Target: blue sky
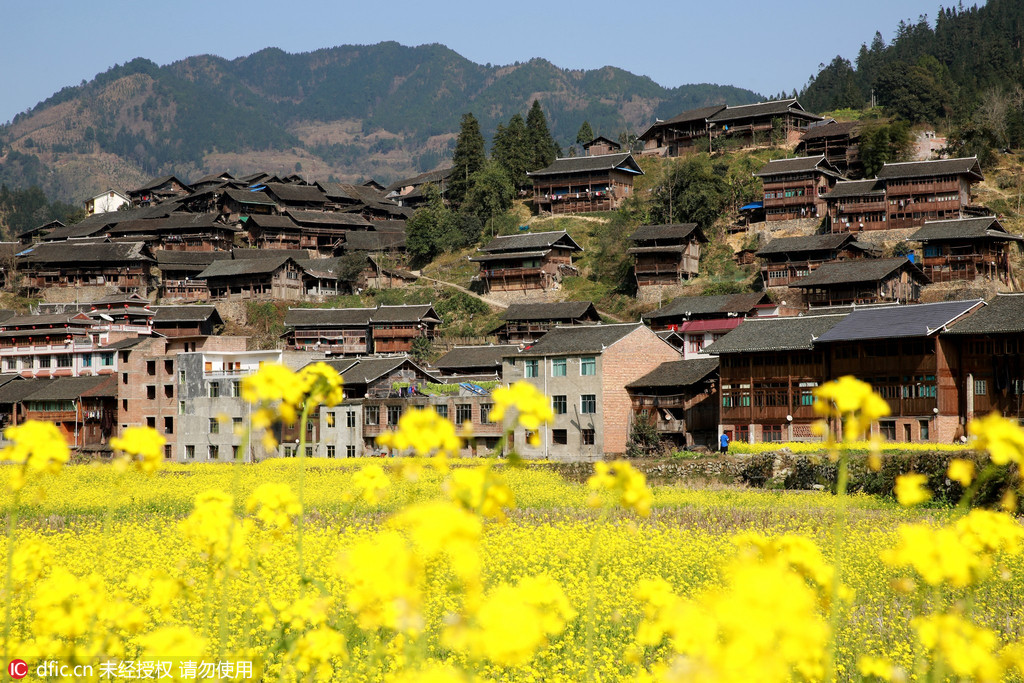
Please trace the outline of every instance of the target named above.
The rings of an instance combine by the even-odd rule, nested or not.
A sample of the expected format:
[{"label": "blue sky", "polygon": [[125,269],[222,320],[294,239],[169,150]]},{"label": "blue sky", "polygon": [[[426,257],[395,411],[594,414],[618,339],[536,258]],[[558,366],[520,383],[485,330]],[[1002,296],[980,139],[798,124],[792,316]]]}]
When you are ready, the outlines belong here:
[{"label": "blue sky", "polygon": [[889,42],[900,19],[916,19],[922,12],[933,18],[940,4],[935,0],[862,0],[851,4],[825,0],[782,3],[761,0],[617,2],[488,3],[459,0],[368,2],[273,2],[254,0],[244,3],[183,0],[161,4],[119,1],[36,0],[5,4],[0,46],[0,122],[5,122],[64,87],[88,80],[116,64],[141,56],[163,65],[197,54],[215,54],[232,60],[270,46],[297,53],[344,44],[371,44],[392,39],[406,45],[442,43],[477,63],[506,64],[542,56],[560,67],[591,69],[610,64],[649,77],[666,87],[705,81],[742,87],[769,95],[801,88],[819,66],[839,53],[853,60],[861,43],[869,41],[878,29]]}]

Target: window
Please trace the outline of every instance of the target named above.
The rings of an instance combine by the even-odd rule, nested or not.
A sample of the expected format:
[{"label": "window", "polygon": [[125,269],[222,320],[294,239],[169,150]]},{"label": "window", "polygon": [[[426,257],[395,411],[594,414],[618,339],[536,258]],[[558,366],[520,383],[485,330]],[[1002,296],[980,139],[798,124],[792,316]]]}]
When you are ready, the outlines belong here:
[{"label": "window", "polygon": [[327,458],[332,459],[336,458],[336,447],[333,445],[326,446]]},{"label": "window", "polygon": [[334,428],[336,425],[336,413],[332,411],[326,413],[326,427],[330,428]]},{"label": "window", "polygon": [[380,418],[379,413],[379,406],[364,406],[364,425],[372,425],[374,426],[379,425]]},{"label": "window", "polygon": [[896,437],[896,422],[891,420],[886,421],[879,421],[880,432],[883,438],[890,441],[895,441]]},{"label": "window", "polygon": [[233,380],[231,386],[231,397],[237,398],[241,396],[240,385],[241,387],[241,380]]},{"label": "window", "polygon": [[218,398],[220,395],[220,387],[219,383],[215,382],[211,382],[209,385],[209,398]]},{"label": "window", "polygon": [[184,415],[185,413],[185,408],[186,404],[185,401],[179,401],[178,406],[178,414],[180,415]]},{"label": "window", "polygon": [[180,369],[178,375],[178,379],[179,383],[185,383],[186,379],[186,372],[184,369]]},{"label": "window", "polygon": [[210,445],[208,448],[208,456],[210,460],[215,460],[219,458],[219,445]]},{"label": "window", "polygon": [[557,415],[566,414],[567,410],[567,397],[564,395],[556,395],[552,397],[552,404],[553,412]]},{"label": "window", "polygon": [[552,433],[552,443],[556,445],[567,445],[567,429],[553,429],[551,433]]},{"label": "window", "polygon": [[156,400],[156,387],[153,385],[146,385],[146,398],[149,400]]},{"label": "window", "polygon": [[489,403],[481,403],[480,406],[480,420],[481,424],[492,424],[492,422],[489,418],[489,415],[493,408],[493,404]]},{"label": "window", "polygon": [[313,455],[313,447],[311,446],[306,446],[305,449],[305,453],[306,457],[312,457]]},{"label": "window", "polygon": [[232,419],[233,431],[235,434],[239,434],[243,427],[243,417],[233,417]]},{"label": "window", "polygon": [[5,360],[5,366],[7,370],[12,371],[17,369],[17,359],[12,357]]},{"label": "window", "polygon": [[219,434],[219,421],[215,418],[209,418],[209,434]]},{"label": "window", "polygon": [[241,451],[241,445],[232,445],[232,459],[236,461],[240,459]]},{"label": "window", "polygon": [[51,368],[51,355],[40,355],[39,358],[39,368]]},{"label": "window", "polygon": [[472,421],[472,404],[456,404],[456,416],[455,421],[456,425],[461,425],[465,422]]},{"label": "window", "polygon": [[128,410],[128,400],[126,399],[122,399],[121,408],[124,412]]},{"label": "window", "polygon": [[155,429],[156,427],[156,420],[155,416],[150,416],[152,417],[146,417],[146,421],[147,427],[149,427]]},{"label": "window", "polygon": [[185,450],[186,459],[195,459],[195,445],[186,445]]},{"label": "window", "polygon": [[164,458],[169,461],[172,457],[172,447],[169,443],[164,446]]},{"label": "window", "polygon": [[388,405],[387,408],[387,426],[396,426],[400,419],[402,411],[401,406]]},{"label": "window", "polygon": [[687,335],[688,351],[690,353],[701,353],[705,345],[705,338],[703,334],[698,335]]},{"label": "window", "polygon": [[528,360],[524,361],[524,377],[529,378],[534,378],[538,377],[538,360],[534,359],[535,360]]},{"label": "window", "polygon": [[173,421],[173,417],[164,417],[164,434],[174,434]]},{"label": "window", "polygon": [[554,377],[562,377],[566,376],[567,364],[567,359],[563,358],[556,359],[552,359],[551,364],[551,375]]},{"label": "window", "polygon": [[151,360],[146,362],[146,369],[147,375],[152,376],[156,375],[156,360]]},{"label": "window", "polygon": [[109,352],[101,354],[101,365],[106,366],[112,366],[114,362],[114,352]]},{"label": "window", "polygon": [[987,391],[987,380],[975,380],[974,385],[974,392],[976,396],[986,395]]},{"label": "window", "polygon": [[435,406],[435,410],[439,417],[447,420],[449,413],[449,409],[447,404],[442,404]]},{"label": "window", "polygon": [[591,428],[585,428],[581,430],[581,445],[595,445],[595,429]]},{"label": "window", "polygon": [[356,425],[356,412],[352,410],[346,411],[346,426],[349,428],[354,428]]},{"label": "window", "polygon": [[165,384],[164,387],[164,394],[165,398],[172,399],[174,394],[174,384]]},{"label": "window", "polygon": [[129,377],[128,373],[122,373],[122,383],[127,385],[129,382]]},{"label": "window", "polygon": [[765,442],[783,442],[783,430],[782,425],[763,425],[762,440]]},{"label": "window", "polygon": [[583,357],[581,360],[581,375],[596,375],[596,357]]},{"label": "window", "polygon": [[64,367],[62,368],[72,367],[72,356],[65,354],[57,356],[57,367]]},{"label": "window", "polygon": [[173,367],[174,363],[173,360],[164,360],[164,373],[168,375],[173,375]]},{"label": "window", "polygon": [[592,414],[596,413],[596,395],[590,394],[581,395],[581,414]]},{"label": "window", "polygon": [[355,445],[346,445],[346,458],[354,458],[356,455],[356,449]]}]

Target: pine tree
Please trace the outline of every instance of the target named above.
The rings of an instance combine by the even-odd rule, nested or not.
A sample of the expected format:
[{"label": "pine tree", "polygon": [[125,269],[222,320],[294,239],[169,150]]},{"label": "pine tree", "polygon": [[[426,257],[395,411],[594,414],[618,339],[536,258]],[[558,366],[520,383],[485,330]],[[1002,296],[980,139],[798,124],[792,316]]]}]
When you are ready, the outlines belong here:
[{"label": "pine tree", "polygon": [[535,170],[547,167],[554,161],[560,151],[548,128],[545,115],[538,100],[534,100],[526,120],[526,125],[529,137],[530,161],[529,171]]},{"label": "pine tree", "polygon": [[595,136],[589,122],[585,120],[578,131],[575,142],[581,145],[588,143],[593,140]]},{"label": "pine tree", "polygon": [[459,207],[465,199],[470,187],[470,177],[484,167],[486,160],[485,145],[478,121],[471,113],[467,113],[462,116],[460,130],[453,155],[453,169],[448,188],[448,200],[453,207]]},{"label": "pine tree", "polygon": [[521,187],[527,183],[526,172],[530,170],[531,158],[531,148],[527,126],[521,115],[517,113],[510,120],[507,127],[499,125],[494,137],[492,149],[492,157],[505,171],[509,178],[516,187]]}]

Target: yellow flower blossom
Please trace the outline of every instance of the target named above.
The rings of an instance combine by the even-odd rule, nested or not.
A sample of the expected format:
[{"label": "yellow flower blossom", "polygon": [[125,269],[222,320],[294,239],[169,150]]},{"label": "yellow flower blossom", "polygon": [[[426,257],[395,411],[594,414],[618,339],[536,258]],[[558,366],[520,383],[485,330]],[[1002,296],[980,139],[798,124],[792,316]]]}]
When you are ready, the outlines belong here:
[{"label": "yellow flower blossom", "polygon": [[913,473],[898,476],[896,480],[895,493],[900,504],[906,507],[910,507],[930,500],[932,496],[930,491],[926,488],[927,479],[926,475]]},{"label": "yellow flower blossom", "polygon": [[4,431],[4,438],[12,443],[0,451],[0,460],[5,460],[21,466],[13,473],[9,480],[9,486],[13,491],[23,488],[29,476],[41,473],[58,473],[70,457],[70,450],[59,429],[52,423],[30,420],[19,425],[7,427]]},{"label": "yellow flower blossom", "polygon": [[959,482],[963,486],[968,487],[973,480],[975,475],[975,467],[973,461],[958,458],[951,460],[948,468],[947,477],[951,480]]},{"label": "yellow flower blossom", "polygon": [[997,654],[998,638],[994,632],[974,625],[955,614],[939,614],[926,617],[917,617],[911,621],[921,643],[935,657],[942,660],[947,668],[959,679],[996,682],[1002,680],[1003,667]]},{"label": "yellow flower blossom", "polygon": [[653,496],[647,486],[645,476],[626,461],[617,461],[612,463],[600,462],[595,463],[595,474],[589,478],[587,484],[590,489],[596,492],[603,491],[612,491],[619,495],[619,503],[625,508],[635,510],[639,515],[647,517],[650,513],[650,508],[653,501]]},{"label": "yellow flower blossom", "polygon": [[375,439],[377,444],[403,453],[411,449],[418,456],[424,457],[434,455],[456,457],[462,447],[462,442],[452,422],[439,416],[432,407],[407,409],[400,417],[397,430],[384,432]]},{"label": "yellow flower blossom", "polygon": [[378,504],[383,497],[385,491],[391,486],[391,481],[379,465],[369,465],[363,467],[352,476],[352,483],[355,488],[360,491],[364,501],[372,506]]},{"label": "yellow flower blossom", "polygon": [[274,533],[281,533],[291,528],[293,519],[302,513],[302,506],[289,486],[285,484],[268,482],[257,487],[246,501],[246,509],[250,514],[256,511],[256,518]]},{"label": "yellow flower blossom", "polygon": [[313,673],[318,680],[332,680],[334,662],[341,662],[347,660],[346,642],[344,636],[339,632],[325,625],[321,625],[316,628],[302,635],[296,644],[296,668],[304,674]]},{"label": "yellow flower blossom", "polygon": [[326,363],[322,362],[317,362],[306,366],[299,371],[298,378],[303,387],[303,392],[307,405],[313,406],[317,405],[334,406],[341,402],[344,398],[342,378],[336,370]]},{"label": "yellow flower blossom", "polygon": [[166,438],[150,427],[140,426],[133,426],[125,429],[119,437],[112,437],[110,441],[111,447],[122,453],[135,463],[137,469],[147,473],[155,472],[161,465],[163,457],[163,448],[166,443]]},{"label": "yellow flower blossom", "polygon": [[360,628],[370,631],[383,627],[416,634],[424,628],[421,614],[423,571],[422,563],[405,538],[396,531],[383,531],[372,538],[355,544],[344,552],[338,564],[338,574],[349,586],[346,595],[347,608],[353,613]]},{"label": "yellow flower blossom", "polygon": [[836,418],[843,421],[843,442],[849,443],[861,438],[868,432],[871,424],[880,418],[890,414],[890,408],[887,402],[875,393],[870,385],[851,376],[844,376],[838,379],[828,382],[817,388],[814,392],[815,397],[814,408],[815,413],[825,418]]},{"label": "yellow flower blossom", "polygon": [[511,490],[500,476],[486,464],[475,468],[462,468],[453,471],[447,483],[448,494],[452,500],[462,505],[465,509],[478,513],[487,518],[505,520],[504,509],[514,505],[514,498]]},{"label": "yellow flower blossom", "polygon": [[206,560],[216,565],[225,565],[237,569],[247,561],[248,554],[245,542],[245,527],[235,518],[233,499],[230,495],[218,490],[209,490],[197,495],[192,513],[178,524],[183,536],[192,542]]},{"label": "yellow flower blossom", "polygon": [[1019,464],[1024,463],[1024,429],[1014,420],[1002,417],[999,413],[994,412],[984,417],[972,419],[968,425],[968,431],[972,437],[971,446],[977,450],[983,450],[988,452],[993,463],[999,465],[1004,465],[1011,462]]},{"label": "yellow flower blossom", "polygon": [[516,422],[527,430],[536,432],[542,425],[552,422],[554,415],[550,399],[546,396],[531,383],[524,381],[519,381],[508,387],[498,387],[491,393],[495,404],[489,415],[489,422],[502,422],[508,410],[515,409],[517,413]]},{"label": "yellow flower blossom", "polygon": [[141,639],[142,653],[146,658],[200,658],[205,654],[209,645],[207,640],[199,636],[188,627],[180,626],[167,626],[156,629]]}]

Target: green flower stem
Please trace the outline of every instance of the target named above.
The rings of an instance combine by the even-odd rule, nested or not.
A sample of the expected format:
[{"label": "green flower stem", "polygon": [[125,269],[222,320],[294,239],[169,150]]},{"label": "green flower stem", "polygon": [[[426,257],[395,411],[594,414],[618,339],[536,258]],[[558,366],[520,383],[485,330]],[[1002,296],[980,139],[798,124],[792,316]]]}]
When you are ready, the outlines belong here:
[{"label": "green flower stem", "polygon": [[7,550],[5,588],[4,594],[5,600],[5,618],[3,654],[5,663],[9,658],[12,606],[14,601],[12,596],[13,580],[13,558],[15,543],[15,533],[20,503],[20,490],[14,490],[13,498],[7,521]]}]

